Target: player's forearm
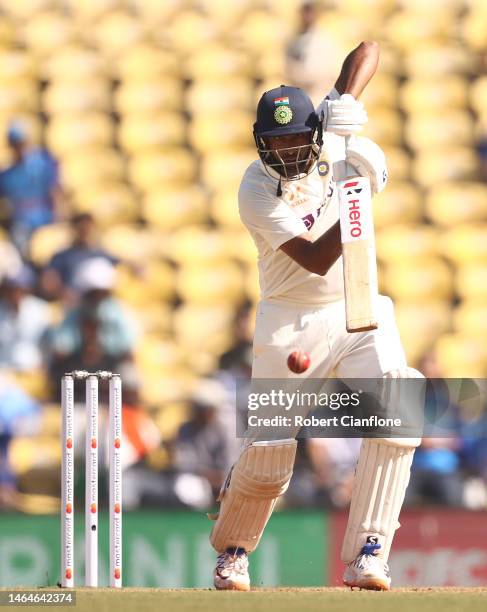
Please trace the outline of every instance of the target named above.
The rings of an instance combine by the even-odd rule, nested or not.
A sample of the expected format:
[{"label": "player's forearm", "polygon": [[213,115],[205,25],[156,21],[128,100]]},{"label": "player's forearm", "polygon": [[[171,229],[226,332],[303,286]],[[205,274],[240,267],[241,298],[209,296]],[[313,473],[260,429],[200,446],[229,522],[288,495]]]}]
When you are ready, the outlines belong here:
[{"label": "player's forearm", "polygon": [[296,237],[281,246],[281,249],[290,257],[305,269],[313,273],[324,276],[341,255],[341,238],[339,221],[334,224],[334,225],[315,241],[310,241],[306,235]]},{"label": "player's forearm", "polygon": [[357,98],[358,98],[375,72],[378,64],[380,51],[378,42],[372,41],[364,41],[345,58],[341,71],[334,88],[341,94],[348,93]]}]

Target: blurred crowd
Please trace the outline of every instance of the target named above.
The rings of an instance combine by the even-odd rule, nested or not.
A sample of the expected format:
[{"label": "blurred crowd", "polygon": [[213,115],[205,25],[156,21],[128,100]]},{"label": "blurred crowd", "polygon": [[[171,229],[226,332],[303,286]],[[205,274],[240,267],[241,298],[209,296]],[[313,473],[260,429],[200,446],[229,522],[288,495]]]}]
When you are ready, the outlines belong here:
[{"label": "blurred crowd", "polygon": [[[32,109],[41,124],[50,111],[48,138],[35,139],[28,121],[9,114],[0,171],[0,509],[33,512],[56,512],[60,490],[59,403],[61,374],[76,369],[117,371],[123,375],[124,499],[126,508],[152,507],[212,508],[223,479],[237,454],[235,393],[237,380],[250,380],[255,299],[255,252],[244,243],[236,209],[236,188],[243,165],[252,158],[251,125],[254,93],[283,79],[306,89],[316,102],[333,84],[342,60],[350,48],[343,25],[334,2],[279,2],[277,14],[271,2],[252,2],[238,38],[243,48],[203,38],[202,31],[215,16],[210,2],[186,3],[180,14],[160,3],[161,14],[173,15],[175,34],[159,43],[152,33],[147,41],[130,29],[138,13],[146,31],[153,19],[142,1],[124,13],[127,3],[105,3],[98,53],[106,60],[127,53],[111,86],[119,87],[111,111],[105,108],[91,48],[75,47],[66,37],[66,58],[76,59],[89,77],[83,97],[71,81],[55,95],[56,69],[68,76],[61,60],[35,82],[44,93],[44,106]],[[379,259],[385,291],[397,299],[399,326],[410,328],[413,318],[418,333],[402,335],[409,355],[426,377],[446,377],[464,364],[463,375],[485,375],[485,269],[472,260],[485,256],[485,191],[487,160],[486,130],[461,132],[464,116],[444,129],[430,129],[429,139],[451,133],[456,145],[451,163],[419,164],[422,141],[408,104],[414,89],[397,104],[397,87],[408,85],[403,70],[410,70],[410,83],[429,80],[418,69],[429,62],[397,68],[396,61],[407,50],[408,14],[398,5],[397,24],[389,2],[374,3],[390,17],[382,71],[366,103],[372,110],[372,136],[382,143],[391,162],[391,184],[377,213]],[[406,503],[483,508],[487,507],[487,441],[469,435],[469,415],[459,412],[454,426],[458,434],[447,439],[426,439],[416,453]],[[348,505],[359,439],[300,439],[294,477],[282,503],[292,507],[342,508]],[[425,33],[437,42],[458,72],[472,80],[469,44],[481,68],[485,51],[473,28],[467,44],[451,46],[441,19]],[[61,31],[57,13],[39,13],[37,37],[33,35],[9,52],[27,51],[39,59],[55,56],[49,33]],[[434,186],[452,179],[452,194],[462,180],[473,186],[460,213]],[[260,32],[284,12],[294,24],[263,48]],[[78,447],[77,491],[83,492],[83,404],[76,405]],[[119,129],[118,139],[105,138],[104,123],[89,122],[89,106],[99,104],[98,111]],[[7,53],[9,27],[29,19],[13,9],[0,32]],[[444,90],[446,101],[454,106],[458,98],[455,77]],[[226,92],[222,85],[225,70],[241,72]],[[160,92],[146,87],[166,71],[170,73]],[[179,89],[185,92],[184,121],[191,117],[190,129],[180,121]],[[446,213],[466,226],[464,235],[455,234]],[[86,187],[92,176],[100,182],[100,199]],[[181,45],[177,52],[190,61],[176,63],[168,44]],[[221,2],[220,28],[233,18]],[[352,20],[360,3],[344,2]],[[128,49],[120,49],[121,31],[129,36]],[[432,231],[444,232],[448,253]],[[201,52],[219,61],[197,63]],[[81,15],[87,22],[98,15],[95,2],[91,14]],[[410,268],[404,260],[405,247],[411,255]],[[434,142],[436,156],[446,143]],[[259,60],[240,63],[256,52]],[[222,133],[222,116],[230,117]],[[99,421],[106,429],[106,410]],[[200,76],[215,70],[207,82]],[[423,215],[423,202],[432,204]]]}]

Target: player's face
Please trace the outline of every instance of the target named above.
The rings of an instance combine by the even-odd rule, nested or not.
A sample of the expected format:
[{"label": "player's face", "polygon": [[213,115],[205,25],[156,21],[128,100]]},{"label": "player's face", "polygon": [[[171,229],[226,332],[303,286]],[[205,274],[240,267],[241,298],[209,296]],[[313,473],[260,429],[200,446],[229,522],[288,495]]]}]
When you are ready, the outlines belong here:
[{"label": "player's face", "polygon": [[280,174],[286,178],[293,178],[307,172],[313,161],[310,154],[312,137],[311,133],[302,133],[298,134],[268,137],[263,139],[267,150],[269,151],[269,164]]}]

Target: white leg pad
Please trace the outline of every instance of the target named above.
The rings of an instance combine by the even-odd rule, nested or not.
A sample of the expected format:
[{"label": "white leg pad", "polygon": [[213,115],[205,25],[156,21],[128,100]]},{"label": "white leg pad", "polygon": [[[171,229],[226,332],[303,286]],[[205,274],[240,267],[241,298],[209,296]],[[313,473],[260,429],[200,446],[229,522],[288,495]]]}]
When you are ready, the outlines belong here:
[{"label": "white leg pad", "polygon": [[238,460],[231,470],[223,486],[219,498],[220,510],[210,537],[210,541],[215,550],[220,553],[230,548],[244,548],[249,554],[257,547],[265,527],[270,517],[278,498],[287,490],[292,474],[295,458],[297,442],[293,439],[262,442],[254,442],[243,450]]},{"label": "white leg pad", "polygon": [[410,476],[410,470],[415,448],[420,444],[420,439],[363,439],[360,454],[355,474],[349,517],[341,554],[342,560],[346,563],[353,561],[366,543],[369,536],[377,538],[375,542],[381,545],[377,555],[387,562],[395,531],[400,525],[398,520]]}]

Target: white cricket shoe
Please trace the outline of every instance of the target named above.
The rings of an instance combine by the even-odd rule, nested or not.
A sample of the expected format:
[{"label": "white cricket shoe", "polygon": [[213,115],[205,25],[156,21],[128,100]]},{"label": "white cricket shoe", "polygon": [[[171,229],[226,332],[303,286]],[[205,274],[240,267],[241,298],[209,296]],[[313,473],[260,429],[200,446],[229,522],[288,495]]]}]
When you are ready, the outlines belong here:
[{"label": "white cricket shoe", "polygon": [[229,549],[218,555],[216,567],[214,573],[214,586],[219,590],[227,590],[250,591],[250,580],[248,570],[248,554],[242,549]]},{"label": "white cricket shoe", "polygon": [[376,543],[376,538],[374,542],[365,544],[360,553],[354,561],[348,564],[344,572],[343,581],[346,586],[372,590],[382,590],[387,591],[390,589],[391,581],[389,569],[387,564],[377,556],[377,552],[380,548],[380,544]]}]

